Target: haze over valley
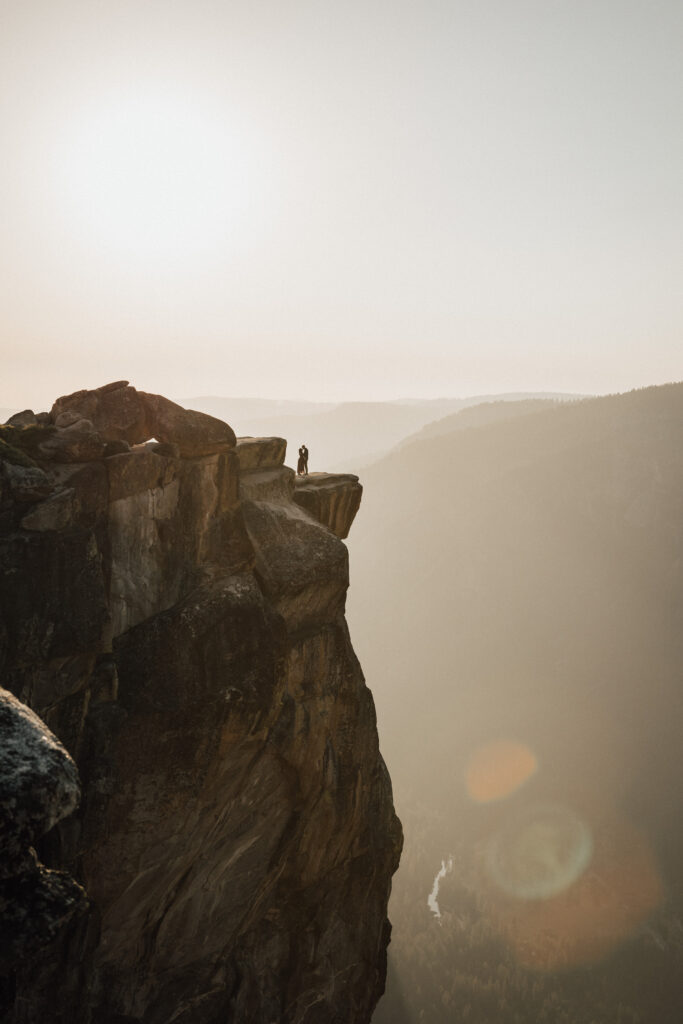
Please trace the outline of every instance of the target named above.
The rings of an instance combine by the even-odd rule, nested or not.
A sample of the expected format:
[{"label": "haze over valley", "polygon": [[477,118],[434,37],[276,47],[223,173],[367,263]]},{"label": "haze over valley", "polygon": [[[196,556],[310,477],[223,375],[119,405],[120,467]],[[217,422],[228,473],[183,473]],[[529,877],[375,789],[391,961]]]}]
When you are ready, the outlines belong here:
[{"label": "haze over valley", "polygon": [[[683,949],[683,849],[680,738],[683,719],[681,612],[683,384],[564,404],[478,406],[436,425],[364,471],[363,513],[349,542],[353,567],[348,619],[377,703],[381,740],[406,834],[406,847],[393,892],[390,992],[375,1014],[378,1021],[515,1021],[517,1012],[541,1020],[676,1020]],[[586,828],[592,846],[585,864],[546,899],[513,896],[491,876],[492,842],[512,842],[509,831],[535,813],[540,815],[525,871],[538,873],[543,815],[559,815],[569,829]],[[436,873],[450,855],[453,864],[439,885],[440,921],[426,905]],[[479,412],[482,421],[456,430],[457,421]]]}]

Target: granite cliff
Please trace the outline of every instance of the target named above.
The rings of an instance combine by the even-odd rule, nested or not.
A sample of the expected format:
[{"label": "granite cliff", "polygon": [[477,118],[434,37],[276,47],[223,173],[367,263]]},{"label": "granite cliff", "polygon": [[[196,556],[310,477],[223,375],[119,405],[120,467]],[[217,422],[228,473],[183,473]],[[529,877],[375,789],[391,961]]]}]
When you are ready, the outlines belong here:
[{"label": "granite cliff", "polygon": [[400,853],[401,833],[378,743],[373,702],[350,642],[344,616],[349,560],[343,543],[361,499],[357,477],[314,474],[297,484],[281,438],[236,438],[227,424],[120,383],[60,398],[49,413],[21,413],[0,430],[0,681],[8,691],[0,720],[3,738],[20,733],[9,757],[0,758],[0,838],[14,853],[3,865],[0,901],[5,920],[31,921],[25,937],[0,947],[0,1018],[16,1024],[226,1024],[232,1022],[319,1024],[368,1021],[384,986],[390,881]]}]

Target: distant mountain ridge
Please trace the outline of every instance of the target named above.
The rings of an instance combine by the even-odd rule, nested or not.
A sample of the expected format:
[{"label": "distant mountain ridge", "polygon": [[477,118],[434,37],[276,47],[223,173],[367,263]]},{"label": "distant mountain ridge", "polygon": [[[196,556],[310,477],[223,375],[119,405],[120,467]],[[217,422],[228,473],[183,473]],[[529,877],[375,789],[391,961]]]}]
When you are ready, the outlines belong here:
[{"label": "distant mountain ridge", "polygon": [[564,397],[560,398],[535,398],[525,399],[500,399],[492,401],[484,401],[479,404],[465,407],[450,415],[429,423],[415,434],[408,437],[400,443],[400,447],[457,431],[477,427],[487,426],[505,420],[534,413],[546,411],[562,401],[575,401],[580,399]]},{"label": "distant mountain ridge", "polygon": [[[404,398],[377,402],[350,401],[337,403],[287,399],[279,400],[250,397],[197,396],[179,400],[182,407],[207,413],[229,423],[239,436],[280,436],[288,439],[290,445],[289,462],[296,462],[292,452],[304,441],[311,452],[311,467],[339,472],[355,472],[358,467],[380,459],[392,449],[426,429],[436,434],[450,430],[448,418],[474,406],[533,401],[568,401],[583,397],[575,394],[511,392],[494,395],[429,399]],[[20,409],[15,408],[0,409],[0,423],[4,423]],[[498,415],[493,411],[482,416]]]},{"label": "distant mountain ridge", "polygon": [[280,436],[288,438],[290,445],[297,447],[305,441],[311,453],[311,466],[317,469],[340,471],[354,471],[360,466],[380,458],[395,446],[429,424],[480,403],[537,400],[569,400],[578,396],[556,393],[538,394],[523,392],[475,396],[465,398],[405,399],[383,402],[357,402],[325,403],[252,399],[236,399],[208,396],[184,399],[181,404],[218,417],[231,424],[239,436]]}]

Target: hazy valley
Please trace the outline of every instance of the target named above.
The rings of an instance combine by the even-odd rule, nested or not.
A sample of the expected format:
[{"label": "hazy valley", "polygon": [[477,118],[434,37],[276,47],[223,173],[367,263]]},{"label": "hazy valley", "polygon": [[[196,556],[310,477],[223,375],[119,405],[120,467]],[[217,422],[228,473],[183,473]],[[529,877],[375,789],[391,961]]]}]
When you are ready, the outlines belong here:
[{"label": "hazy valley", "polygon": [[[390,908],[394,929],[388,995],[375,1013],[375,1021],[478,1021],[656,1022],[677,1020],[682,948],[683,847],[680,736],[682,724],[683,502],[683,385],[672,385],[557,406],[481,406],[436,424],[363,472],[364,508],[350,543],[352,576],[348,615],[360,658],[376,698],[382,748],[390,771],[407,841]],[[493,841],[537,808],[551,807],[581,820],[592,839],[592,861],[566,898],[515,902],[493,884],[485,863]],[[503,799],[474,799],[467,790],[468,772],[479,751],[514,743],[534,757],[529,776]],[[440,863],[453,854],[453,867],[440,884],[441,923],[428,910],[427,899]],[[603,911],[592,917],[585,907],[597,902]],[[532,970],[531,955],[547,968]]]},{"label": "hazy valley", "polygon": [[233,424],[238,435],[266,436],[273,434],[289,439],[290,453],[302,442],[306,443],[312,454],[312,466],[325,471],[354,472],[386,455],[391,449],[422,429],[438,429],[442,423],[450,430],[450,416],[460,425],[459,411],[471,408],[494,410],[493,415],[500,415],[496,410],[508,404],[531,400],[570,400],[576,396],[561,394],[553,395],[507,394],[424,400],[399,400],[391,402],[343,402],[339,404],[307,402],[282,402],[257,399],[239,399],[204,397],[183,400],[182,404],[224,419]]}]

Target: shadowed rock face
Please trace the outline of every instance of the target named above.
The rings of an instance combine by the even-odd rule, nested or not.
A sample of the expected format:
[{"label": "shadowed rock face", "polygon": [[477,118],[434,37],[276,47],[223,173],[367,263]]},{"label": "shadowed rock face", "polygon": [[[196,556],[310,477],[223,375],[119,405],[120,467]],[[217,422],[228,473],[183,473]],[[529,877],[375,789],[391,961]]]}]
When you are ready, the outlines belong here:
[{"label": "shadowed rock face", "polygon": [[[43,717],[77,761],[83,785],[82,807],[41,842],[45,862],[71,872],[87,889],[91,910],[76,917],[38,960],[25,960],[17,975],[13,1024],[215,1024],[219,1022],[367,1022],[384,985],[388,893],[402,844],[389,781],[378,748],[373,702],[350,644],[344,616],[349,559],[322,503],[320,521],[292,501],[292,471],[285,466],[282,439],[241,439],[235,449],[233,431],[120,383],[56,401],[49,424],[19,426],[9,441],[21,447],[23,430],[32,465],[13,465],[0,479],[0,554],[6,572],[0,585],[0,666],[5,684]],[[79,463],[62,461],[63,449],[44,440],[67,434],[73,425],[110,454]],[[344,477],[336,484],[336,508],[346,505]]]}]

